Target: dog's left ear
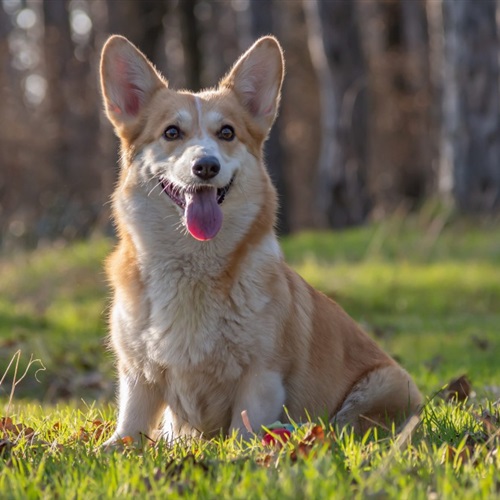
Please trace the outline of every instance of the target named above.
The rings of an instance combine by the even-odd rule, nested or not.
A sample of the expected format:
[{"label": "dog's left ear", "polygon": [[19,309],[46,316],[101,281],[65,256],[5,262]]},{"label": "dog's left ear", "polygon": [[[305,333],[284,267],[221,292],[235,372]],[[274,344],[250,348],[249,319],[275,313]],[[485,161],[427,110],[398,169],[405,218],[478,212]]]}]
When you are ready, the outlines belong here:
[{"label": "dog's left ear", "polygon": [[284,72],[284,64],[283,53],[280,45],[274,37],[267,36],[259,39],[247,52],[243,54],[230,71],[222,80],[220,84],[221,88],[227,88],[234,91],[242,104],[260,125],[266,134],[274,121],[278,109]]}]

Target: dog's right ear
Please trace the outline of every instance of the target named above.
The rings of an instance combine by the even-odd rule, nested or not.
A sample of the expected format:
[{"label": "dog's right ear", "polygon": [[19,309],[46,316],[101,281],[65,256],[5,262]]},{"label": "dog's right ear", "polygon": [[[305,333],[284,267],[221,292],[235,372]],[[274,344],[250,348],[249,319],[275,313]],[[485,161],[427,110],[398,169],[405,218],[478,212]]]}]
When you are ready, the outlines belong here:
[{"label": "dog's right ear", "polygon": [[124,37],[117,35],[113,35],[106,42],[102,51],[100,69],[101,84],[107,116],[116,128],[120,129],[124,126],[132,125],[140,114],[144,106],[158,88],[167,86],[167,82],[159,75],[153,66],[143,54],[131,43]]}]

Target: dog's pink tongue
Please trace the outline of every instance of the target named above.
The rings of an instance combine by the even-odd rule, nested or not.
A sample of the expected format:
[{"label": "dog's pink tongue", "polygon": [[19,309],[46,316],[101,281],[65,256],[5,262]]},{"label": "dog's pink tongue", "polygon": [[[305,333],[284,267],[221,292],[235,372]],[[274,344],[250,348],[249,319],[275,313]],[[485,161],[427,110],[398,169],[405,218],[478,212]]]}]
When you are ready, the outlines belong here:
[{"label": "dog's pink tongue", "polygon": [[215,237],[221,228],[223,217],[222,212],[217,202],[217,188],[204,188],[192,193],[186,193],[186,199],[185,218],[187,228],[191,235],[198,240],[205,241],[209,240]]}]

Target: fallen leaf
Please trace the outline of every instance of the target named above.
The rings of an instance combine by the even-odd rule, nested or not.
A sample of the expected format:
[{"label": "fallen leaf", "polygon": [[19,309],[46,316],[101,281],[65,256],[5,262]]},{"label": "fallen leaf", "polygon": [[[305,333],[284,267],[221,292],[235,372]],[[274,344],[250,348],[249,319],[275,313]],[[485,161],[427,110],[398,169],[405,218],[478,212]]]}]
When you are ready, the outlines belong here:
[{"label": "fallen leaf", "polygon": [[484,437],[484,441],[490,441],[495,442],[495,439],[500,441],[500,417],[492,414],[486,409],[480,415],[474,412],[472,414],[476,421],[482,425],[482,433],[481,433]]},{"label": "fallen leaf", "polygon": [[474,447],[470,445],[466,445],[459,451],[455,448],[449,445],[445,449],[444,457],[443,458],[443,462],[452,463],[459,463],[456,461],[460,460],[462,465],[469,462],[469,461],[473,455]]},{"label": "fallen leaf", "polygon": [[290,458],[294,463],[298,458],[298,456],[308,457],[313,450],[316,443],[325,443],[328,439],[331,444],[335,441],[335,434],[331,431],[326,437],[323,427],[320,425],[315,425],[308,431],[304,437],[295,447],[290,454]]},{"label": "fallen leaf", "polygon": [[2,417],[0,420],[0,430],[7,431],[11,430],[13,425],[12,419],[9,417]]},{"label": "fallen leaf", "polygon": [[129,436],[126,436],[120,439],[120,443],[124,445],[125,446],[131,446],[134,444],[134,440],[133,437]]},{"label": "fallen leaf", "polygon": [[256,462],[257,464],[262,466],[268,468],[274,463],[274,458],[275,458],[274,454],[270,453],[267,453],[267,454],[257,457]]},{"label": "fallen leaf", "polygon": [[261,441],[264,446],[275,446],[282,447],[284,443],[286,443],[290,437],[291,433],[288,429],[277,428],[265,433]]},{"label": "fallen leaf", "polygon": [[112,423],[110,422],[103,422],[99,420],[95,420],[92,422],[93,430],[93,436],[94,440],[99,440],[103,437],[103,433],[105,435],[110,433],[112,429]]},{"label": "fallen leaf", "polygon": [[303,442],[309,444],[313,443],[317,441],[323,442],[325,438],[324,428],[320,425],[315,425],[310,429],[304,437],[302,441]]},{"label": "fallen leaf", "polygon": [[80,429],[70,437],[70,441],[79,441],[88,442],[90,438],[90,434],[89,433],[84,427],[80,427]]},{"label": "fallen leaf", "polygon": [[478,335],[473,335],[471,338],[473,345],[480,349],[481,350],[485,351],[491,348],[491,343],[487,338],[481,337]]},{"label": "fallen leaf", "polygon": [[[79,441],[88,442],[91,440],[97,441],[101,439],[106,434],[111,432],[112,426],[112,422],[103,422],[100,420],[94,420],[89,423],[91,424],[90,428],[82,427],[76,433],[71,436],[70,441]],[[122,438],[122,444],[129,445],[128,440],[134,440],[129,436],[125,436],[127,437]],[[59,423],[58,425],[57,430],[59,427]]]},{"label": "fallen leaf", "polygon": [[463,375],[459,377],[450,381],[446,389],[446,399],[449,401],[454,399],[457,401],[464,401],[470,396],[472,387],[467,375]]},{"label": "fallen leaf", "polygon": [[13,436],[17,437],[24,436],[27,438],[33,437],[34,433],[33,429],[21,423],[14,424],[10,417],[4,417],[0,419],[0,430],[3,431],[4,436]]}]

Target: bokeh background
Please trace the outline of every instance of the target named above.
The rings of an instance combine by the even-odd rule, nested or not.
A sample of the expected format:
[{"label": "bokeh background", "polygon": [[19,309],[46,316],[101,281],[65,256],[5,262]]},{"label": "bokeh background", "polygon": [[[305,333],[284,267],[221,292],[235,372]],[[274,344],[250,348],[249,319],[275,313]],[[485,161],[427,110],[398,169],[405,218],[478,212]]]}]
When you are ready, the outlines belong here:
[{"label": "bokeh background", "polygon": [[259,35],[276,34],[285,49],[287,73],[281,112],[266,147],[267,163],[281,198],[280,231],[284,233],[305,228],[347,227],[398,212],[417,210],[426,203],[436,203],[458,212],[492,214],[500,207],[500,127],[499,34],[500,2],[493,0],[285,0],[44,0],[1,0],[0,13],[0,246],[7,249],[21,245],[35,247],[47,241],[83,238],[97,231],[111,233],[108,201],[118,170],[117,142],[103,114],[98,81],[98,57],[104,41],[111,32],[125,35],[145,52],[174,87],[185,87],[196,90],[214,85],[236,59]]}]

